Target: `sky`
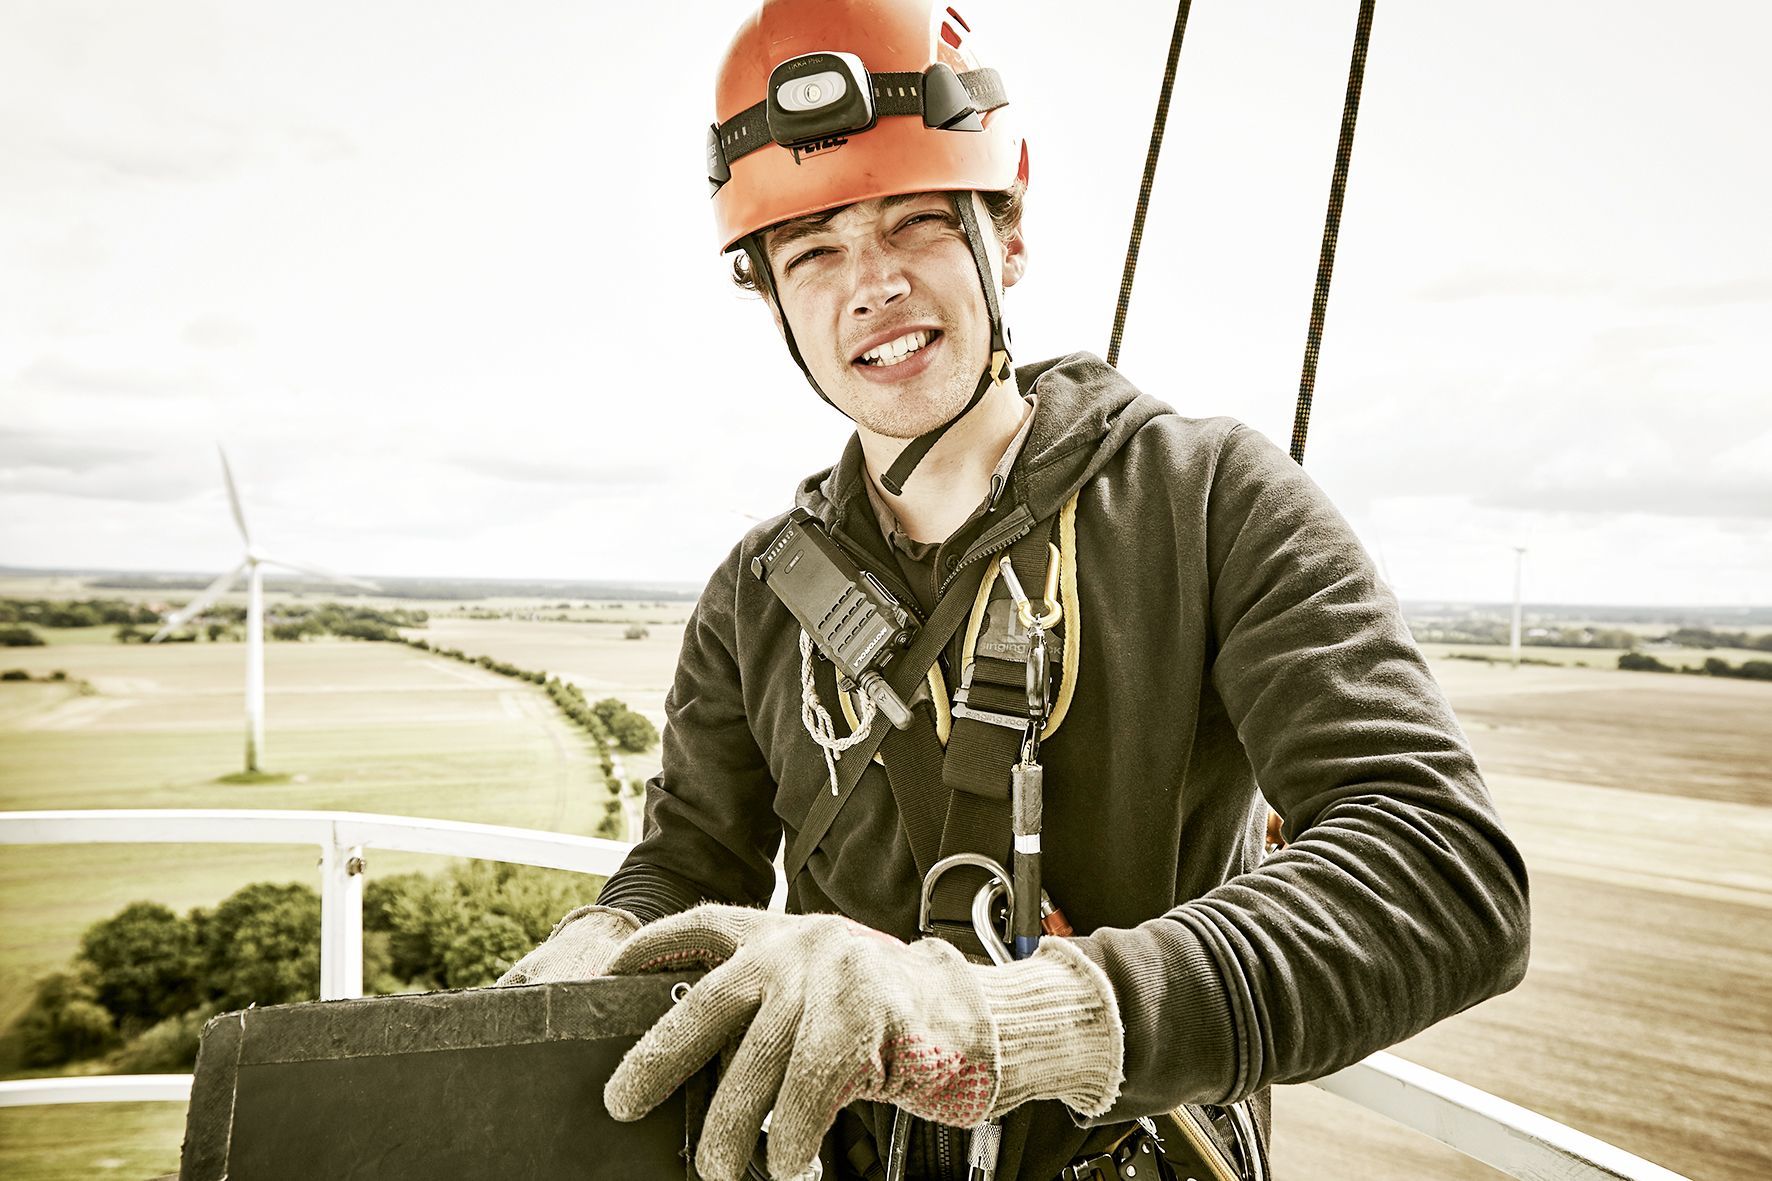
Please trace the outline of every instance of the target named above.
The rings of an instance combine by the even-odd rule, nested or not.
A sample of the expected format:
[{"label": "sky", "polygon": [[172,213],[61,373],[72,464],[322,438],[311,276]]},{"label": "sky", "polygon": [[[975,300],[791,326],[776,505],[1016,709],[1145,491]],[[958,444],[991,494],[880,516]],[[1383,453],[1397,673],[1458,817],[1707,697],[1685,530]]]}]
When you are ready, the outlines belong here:
[{"label": "sky", "polygon": [[[219,572],[239,560],[215,447],[226,444],[257,543],[273,555],[367,575],[701,581],[752,521],[786,509],[799,478],[835,461],[849,424],[811,394],[756,301],[733,290],[716,247],[702,170],[715,64],[748,5],[727,0],[648,5],[545,3],[0,0],[0,565]],[[1764,141],[1772,107],[1772,5],[1502,0],[1484,5],[1378,5],[1305,464],[1348,517],[1402,598],[1497,602],[1512,597],[1515,546],[1524,546],[1528,601],[1624,604],[1772,604],[1772,157]],[[1188,415],[1232,414],[1283,443],[1290,431],[1357,2],[1251,0],[1193,5],[1120,362],[1129,379]],[[999,68],[1030,141],[1029,273],[1005,301],[1020,359],[1104,351],[1174,10],[1164,4],[968,3],[962,11]]]}]

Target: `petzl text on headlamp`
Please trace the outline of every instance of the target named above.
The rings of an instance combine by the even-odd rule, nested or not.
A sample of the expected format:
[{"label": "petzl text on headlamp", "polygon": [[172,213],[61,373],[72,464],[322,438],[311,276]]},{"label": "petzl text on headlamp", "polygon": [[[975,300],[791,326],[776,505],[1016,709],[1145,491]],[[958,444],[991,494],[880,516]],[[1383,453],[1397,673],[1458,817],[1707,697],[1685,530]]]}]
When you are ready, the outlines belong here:
[{"label": "petzl text on headlamp", "polygon": [[960,132],[982,132],[982,115],[1008,103],[998,72],[987,67],[958,74],[946,64],[937,62],[924,71],[870,74],[857,55],[835,51],[801,55],[773,68],[764,99],[707,132],[707,168],[711,191],[717,192],[731,177],[731,165],[752,152],[775,145],[793,152],[795,157],[836,146],[873,127],[881,117],[918,116],[927,128]]}]

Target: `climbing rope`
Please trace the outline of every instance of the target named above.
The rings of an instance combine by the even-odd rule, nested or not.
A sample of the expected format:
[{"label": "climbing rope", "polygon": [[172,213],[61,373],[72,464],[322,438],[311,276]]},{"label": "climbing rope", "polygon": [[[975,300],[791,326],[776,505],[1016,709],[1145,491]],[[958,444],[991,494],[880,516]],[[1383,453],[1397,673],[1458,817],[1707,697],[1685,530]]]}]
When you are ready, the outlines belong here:
[{"label": "climbing rope", "polygon": [[835,733],[833,719],[818,698],[812,657],[813,645],[808,634],[802,631],[800,637],[802,696],[802,721],[808,733],[823,752],[834,796],[838,793],[837,757],[867,737],[878,708],[870,695],[861,694],[860,715],[848,738],[838,738]]},{"label": "climbing rope", "polygon": [[1180,0],[1140,187],[1107,355],[1108,365],[1117,366],[1142,235],[1164,132],[1191,0]]},{"label": "climbing rope", "polygon": [[1312,308],[1289,453],[1294,461],[1302,465],[1340,222],[1360,98],[1375,0],[1361,0],[1324,232],[1312,303]]},{"label": "climbing rope", "polygon": [[[1319,261],[1290,447],[1291,458],[1302,466],[1337,243],[1370,36],[1375,0],[1361,0]],[[1117,366],[1143,232],[1189,12],[1192,0],[1180,0],[1140,187],[1107,355],[1108,364]]]}]

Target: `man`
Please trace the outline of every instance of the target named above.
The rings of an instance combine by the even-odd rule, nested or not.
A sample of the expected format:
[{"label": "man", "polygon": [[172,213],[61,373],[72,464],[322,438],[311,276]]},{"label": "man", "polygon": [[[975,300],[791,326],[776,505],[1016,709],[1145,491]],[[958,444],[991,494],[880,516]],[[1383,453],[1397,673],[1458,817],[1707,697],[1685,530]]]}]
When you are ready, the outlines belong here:
[{"label": "man", "polygon": [[[979,60],[966,16],[924,0],[771,0],[739,30],[721,71],[708,165],[716,217],[739,280],[758,288],[813,388],[858,427],[839,464],[803,482],[796,501],[815,523],[779,518],[752,531],[713,575],[687,628],[642,840],[598,900],[570,916],[502,981],[514,984],[696,966],[714,969],[630,1054],[605,1091],[612,1114],[635,1119],[721,1049],[730,1049],[696,1157],[707,1177],[741,1177],[768,1114],[767,1169],[790,1178],[820,1154],[836,1176],[880,1175],[879,1160],[903,1148],[908,1177],[965,1177],[968,1151],[994,1158],[1000,1176],[1043,1179],[1142,1135],[1130,1121],[1190,1103],[1227,1104],[1330,1072],[1519,981],[1527,944],[1526,879],[1447,706],[1357,540],[1309,478],[1263,438],[1229,420],[1183,418],[1086,353],[1011,370],[1000,300],[1028,266],[1018,215],[1028,162],[1002,80]],[[895,695],[858,692],[858,669],[836,667],[769,583],[790,527],[826,538],[861,570],[856,596],[889,590],[940,648],[926,679],[913,646],[886,670],[910,706],[903,730],[886,721]],[[1012,846],[1043,851],[1044,890],[1076,930],[1008,964],[988,912]],[[789,915],[764,912],[786,837]],[[1292,843],[1263,859],[1268,800]],[[1044,782],[1043,824],[1008,816]],[[947,877],[931,857],[958,851],[974,860]],[[982,889],[983,927],[966,922],[966,904]],[[1008,1116],[999,1136],[962,1131]]]}]

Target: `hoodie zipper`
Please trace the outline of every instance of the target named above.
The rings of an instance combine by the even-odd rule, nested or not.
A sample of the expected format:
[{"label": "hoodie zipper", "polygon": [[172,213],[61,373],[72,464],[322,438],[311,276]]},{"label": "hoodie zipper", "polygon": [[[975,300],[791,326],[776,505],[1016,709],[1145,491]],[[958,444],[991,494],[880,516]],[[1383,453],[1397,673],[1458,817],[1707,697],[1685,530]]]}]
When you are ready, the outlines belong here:
[{"label": "hoodie zipper", "polygon": [[940,584],[936,596],[938,601],[964,568],[974,561],[994,555],[1011,547],[1031,531],[1034,521],[1031,513],[1024,504],[1018,504],[1012,513],[1004,520],[985,532],[962,557],[947,571]]}]

